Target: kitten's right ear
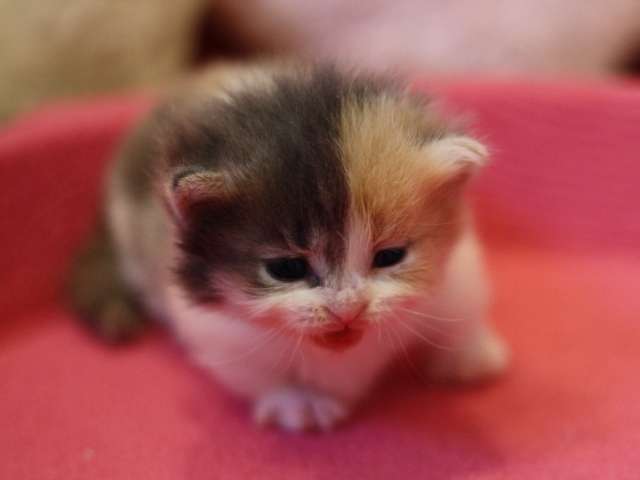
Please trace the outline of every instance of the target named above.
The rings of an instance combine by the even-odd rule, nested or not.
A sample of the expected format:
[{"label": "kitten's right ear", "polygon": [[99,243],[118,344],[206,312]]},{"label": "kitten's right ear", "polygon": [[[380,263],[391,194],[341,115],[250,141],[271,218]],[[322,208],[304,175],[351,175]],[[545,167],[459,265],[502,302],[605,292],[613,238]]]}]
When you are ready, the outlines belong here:
[{"label": "kitten's right ear", "polygon": [[233,194],[232,189],[222,173],[213,171],[188,169],[178,169],[173,175],[168,186],[167,196],[169,205],[173,214],[177,220],[184,222],[189,216],[190,210],[194,205],[201,204],[205,202],[218,203],[225,203],[231,200]]}]

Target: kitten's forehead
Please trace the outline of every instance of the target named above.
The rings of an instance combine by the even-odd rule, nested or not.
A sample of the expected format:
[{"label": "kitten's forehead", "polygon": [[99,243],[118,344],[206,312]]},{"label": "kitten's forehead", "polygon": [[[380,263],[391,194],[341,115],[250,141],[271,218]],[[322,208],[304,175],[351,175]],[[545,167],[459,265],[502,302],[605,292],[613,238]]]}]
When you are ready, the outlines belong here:
[{"label": "kitten's forehead", "polygon": [[331,69],[319,69],[308,75],[275,77],[274,87],[259,94],[252,92],[236,95],[231,105],[227,122],[230,133],[242,130],[243,137],[232,136],[235,155],[229,155],[235,165],[251,158],[244,166],[249,185],[241,190],[251,194],[247,201],[254,219],[263,224],[265,234],[303,249],[323,250],[331,263],[341,262],[346,254],[347,234],[351,216],[355,214],[372,224],[374,237],[385,235],[378,227],[407,220],[408,213],[418,214],[425,176],[422,144],[443,135],[443,128],[430,119],[423,102],[404,94],[398,86],[380,79],[346,77]]}]

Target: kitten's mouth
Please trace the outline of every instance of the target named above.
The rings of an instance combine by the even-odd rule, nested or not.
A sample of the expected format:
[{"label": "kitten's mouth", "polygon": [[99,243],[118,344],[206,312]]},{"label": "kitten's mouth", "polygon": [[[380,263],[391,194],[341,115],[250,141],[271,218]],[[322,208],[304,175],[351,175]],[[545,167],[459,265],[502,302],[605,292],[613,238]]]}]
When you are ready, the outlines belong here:
[{"label": "kitten's mouth", "polygon": [[344,329],[336,331],[328,331],[313,335],[309,338],[318,346],[332,350],[339,351],[346,349],[358,343],[362,338],[364,330],[360,329],[345,327]]}]

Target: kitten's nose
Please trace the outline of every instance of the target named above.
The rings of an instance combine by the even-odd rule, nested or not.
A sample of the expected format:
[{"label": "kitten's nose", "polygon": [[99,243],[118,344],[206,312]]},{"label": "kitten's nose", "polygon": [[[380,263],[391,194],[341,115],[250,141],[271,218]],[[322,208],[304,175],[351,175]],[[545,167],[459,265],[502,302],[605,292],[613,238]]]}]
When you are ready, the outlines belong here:
[{"label": "kitten's nose", "polygon": [[329,307],[328,306],[328,310],[342,325],[347,326],[351,324],[358,319],[361,314],[366,308],[366,304],[363,302],[357,302],[344,305],[340,305],[336,304]]}]

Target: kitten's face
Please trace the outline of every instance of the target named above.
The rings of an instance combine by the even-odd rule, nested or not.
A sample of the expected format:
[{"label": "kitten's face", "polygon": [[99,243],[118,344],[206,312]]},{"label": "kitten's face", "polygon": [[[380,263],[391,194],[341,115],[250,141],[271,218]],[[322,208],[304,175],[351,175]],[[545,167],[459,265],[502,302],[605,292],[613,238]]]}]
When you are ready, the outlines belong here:
[{"label": "kitten's face", "polygon": [[222,302],[238,311],[239,318],[306,336],[324,347],[345,347],[356,343],[364,329],[401,321],[406,311],[425,301],[439,282],[446,256],[457,238],[462,217],[461,187],[484,155],[484,148],[470,139],[449,134],[434,124],[421,104],[376,85],[344,84],[334,77],[280,83],[266,96],[245,95],[217,109],[218,117],[209,120],[202,134],[180,148],[182,158],[197,159],[174,166],[168,200],[177,224],[184,256],[178,268],[179,282],[196,303],[216,305]]},{"label": "kitten's face", "polygon": [[344,244],[344,253],[337,262],[328,259],[323,252],[325,241],[319,236],[318,246],[313,245],[306,251],[295,250],[278,252],[276,256],[266,255],[256,271],[265,290],[248,295],[231,282],[225,297],[241,305],[248,319],[305,335],[320,346],[339,349],[356,343],[365,329],[383,327],[389,323],[401,323],[409,310],[413,310],[428,299],[432,289],[438,283],[443,262],[457,232],[455,220],[444,233],[440,227],[439,219],[430,224],[429,218],[405,218],[402,225],[395,226],[392,218],[378,220],[387,223],[388,231],[384,237],[374,237],[375,227],[373,219],[353,215],[341,240]]}]

